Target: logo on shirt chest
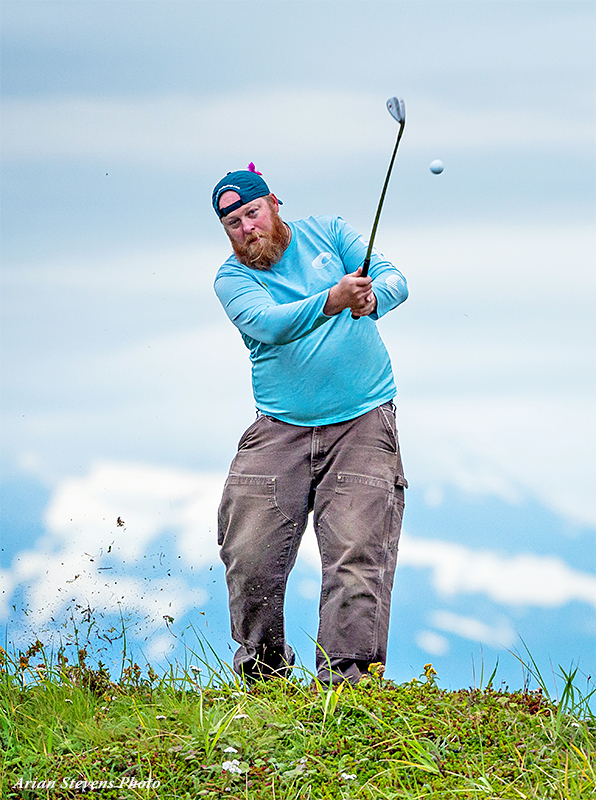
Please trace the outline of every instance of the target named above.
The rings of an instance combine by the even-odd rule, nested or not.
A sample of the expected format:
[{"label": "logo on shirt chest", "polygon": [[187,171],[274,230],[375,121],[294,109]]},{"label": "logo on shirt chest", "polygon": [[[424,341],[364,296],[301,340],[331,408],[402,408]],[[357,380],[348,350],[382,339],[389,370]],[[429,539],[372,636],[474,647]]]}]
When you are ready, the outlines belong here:
[{"label": "logo on shirt chest", "polygon": [[333,254],[327,252],[323,252],[318,255],[312,262],[312,267],[316,270],[320,270],[326,268],[330,263],[333,259]]}]

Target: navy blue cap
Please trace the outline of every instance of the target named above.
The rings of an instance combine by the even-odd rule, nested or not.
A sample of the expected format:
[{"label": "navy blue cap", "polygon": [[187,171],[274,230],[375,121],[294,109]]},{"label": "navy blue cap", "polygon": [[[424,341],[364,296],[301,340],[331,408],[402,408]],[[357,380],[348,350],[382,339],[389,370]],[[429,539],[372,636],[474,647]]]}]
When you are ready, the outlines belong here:
[{"label": "navy blue cap", "polygon": [[[215,185],[212,195],[212,205],[220,219],[243,205],[256,199],[270,194],[269,187],[261,175],[254,170],[254,165],[250,164],[253,169],[230,172]],[[219,209],[219,200],[222,194],[227,191],[234,191],[240,196],[239,200],[227,206],[223,209]]]}]

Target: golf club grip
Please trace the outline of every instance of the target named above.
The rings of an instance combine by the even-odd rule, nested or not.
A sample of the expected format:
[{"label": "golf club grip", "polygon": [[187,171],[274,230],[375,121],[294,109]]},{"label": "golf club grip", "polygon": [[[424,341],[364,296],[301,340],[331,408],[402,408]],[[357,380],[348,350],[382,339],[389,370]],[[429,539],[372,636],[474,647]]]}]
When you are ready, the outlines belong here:
[{"label": "golf club grip", "polygon": [[[367,277],[370,263],[370,258],[371,257],[367,256],[364,261],[363,263],[361,276],[359,277]],[[355,320],[361,319],[358,317],[353,314],[352,313],[352,318]]]}]

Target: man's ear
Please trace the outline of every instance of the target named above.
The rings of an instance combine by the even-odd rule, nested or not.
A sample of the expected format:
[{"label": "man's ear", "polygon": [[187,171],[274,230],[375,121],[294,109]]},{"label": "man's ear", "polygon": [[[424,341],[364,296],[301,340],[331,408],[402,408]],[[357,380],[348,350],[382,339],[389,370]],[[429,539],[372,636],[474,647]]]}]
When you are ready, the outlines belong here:
[{"label": "man's ear", "polygon": [[274,203],[274,207],[276,212],[279,212],[279,202],[276,196],[272,193],[270,193],[270,197],[273,199]]}]

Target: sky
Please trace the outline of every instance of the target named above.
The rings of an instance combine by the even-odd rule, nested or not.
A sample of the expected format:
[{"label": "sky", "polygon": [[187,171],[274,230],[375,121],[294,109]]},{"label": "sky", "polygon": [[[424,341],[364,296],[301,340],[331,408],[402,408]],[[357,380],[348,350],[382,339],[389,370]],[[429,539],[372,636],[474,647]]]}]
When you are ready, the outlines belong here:
[{"label": "sky", "polygon": [[[212,292],[213,278],[230,249],[210,204],[211,189],[226,172],[254,163],[279,198],[285,219],[337,213],[367,236],[398,129],[384,103],[393,94],[405,99],[407,120],[377,235],[376,246],[405,274],[411,292],[408,301],[378,323],[396,372],[399,439],[409,488],[394,593],[387,676],[400,681],[417,677],[432,660],[445,687],[469,685],[498,662],[501,681],[520,686],[527,649],[546,673],[578,663],[583,676],[596,670],[595,191],[595,3],[504,0],[345,2],[341,0],[68,0],[3,0],[1,22],[2,423],[0,452],[2,624],[14,644],[93,620],[98,652],[106,644],[99,632],[123,615],[141,655],[155,664],[192,656],[191,638],[231,659],[225,582],[215,539],[217,504],[236,443],[254,417],[248,352]],[[313,532],[307,531],[287,594],[287,633],[307,670],[313,668],[320,569]],[[427,168],[438,157],[446,164],[440,176]]]}]

